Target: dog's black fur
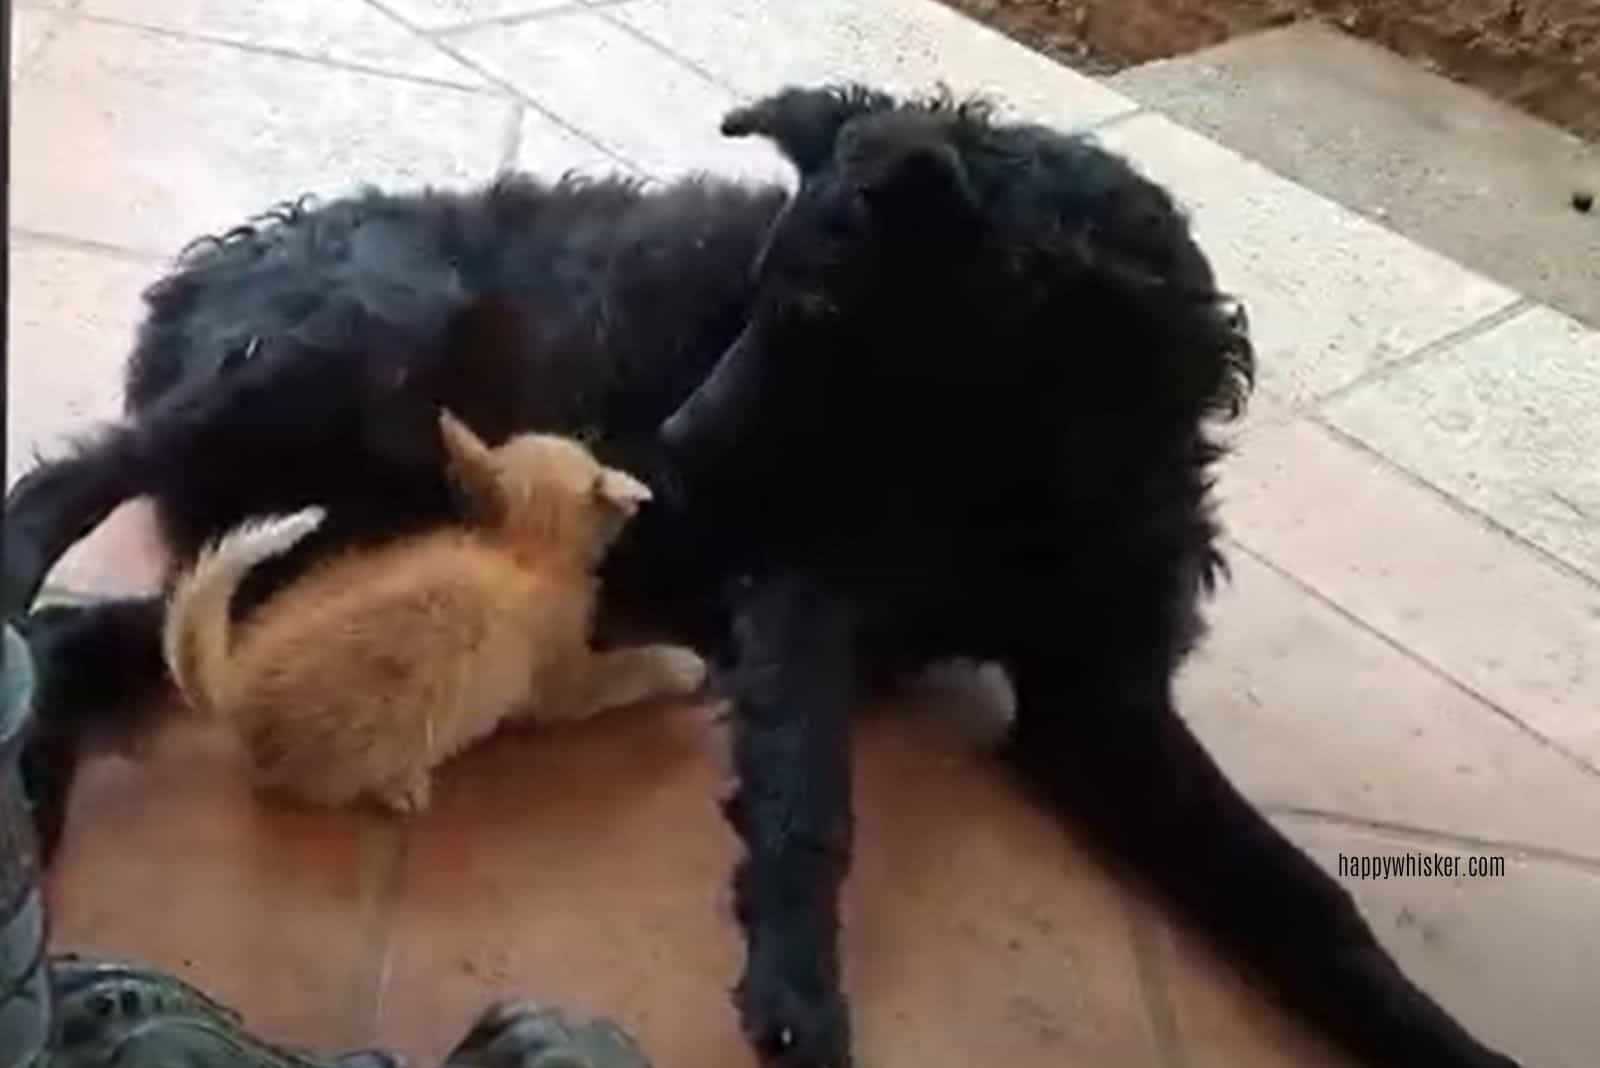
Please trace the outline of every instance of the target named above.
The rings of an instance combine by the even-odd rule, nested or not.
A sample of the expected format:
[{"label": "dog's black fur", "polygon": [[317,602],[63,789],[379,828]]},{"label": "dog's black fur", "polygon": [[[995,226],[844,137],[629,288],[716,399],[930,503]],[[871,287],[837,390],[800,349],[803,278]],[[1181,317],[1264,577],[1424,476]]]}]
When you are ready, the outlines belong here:
[{"label": "dog's black fur", "polygon": [[[503,182],[475,195],[369,196],[285,213],[195,251],[153,289],[127,383],[129,419],[25,477],[8,502],[7,611],[25,607],[50,561],[124,498],[151,493],[180,556],[249,515],[328,504],[330,523],[315,541],[245,593],[240,610],[308,557],[341,542],[382,537],[455,513],[431,420],[444,403],[492,440],[529,426],[587,434],[605,460],[641,472],[663,490],[607,566],[607,628],[655,627],[724,651],[740,783],[725,809],[748,851],[736,875],[736,910],[749,950],[736,1002],[766,1063],[811,1068],[848,1062],[849,1034],[837,959],[837,898],[852,846],[847,715],[863,688],[888,672],[956,655],[1000,661],[1019,696],[1010,756],[1039,798],[1093,830],[1197,924],[1266,977],[1285,1003],[1370,1064],[1464,1068],[1514,1063],[1482,1046],[1400,973],[1341,889],[1252,810],[1198,745],[1172,706],[1173,673],[1202,630],[1197,605],[1220,570],[1207,473],[1219,454],[1206,420],[1238,411],[1254,368],[1242,324],[1166,192],[1087,141],[991,120],[982,108],[941,99],[908,103],[854,88],[788,91],[727,116],[725,132],[771,136],[802,173],[797,194],[698,181],[650,192],[624,182]],[[63,612],[31,627],[47,675],[44,728],[68,737],[92,715],[160,682],[151,662],[160,605],[135,601]]]}]

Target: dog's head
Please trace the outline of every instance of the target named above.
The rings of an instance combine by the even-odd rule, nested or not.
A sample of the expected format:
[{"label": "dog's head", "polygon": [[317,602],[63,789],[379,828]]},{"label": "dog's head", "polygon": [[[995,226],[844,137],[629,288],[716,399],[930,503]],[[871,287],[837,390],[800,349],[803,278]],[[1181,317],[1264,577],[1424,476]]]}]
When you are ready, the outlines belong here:
[{"label": "dog's head", "polygon": [[1037,127],[996,123],[983,105],[939,97],[907,103],[861,88],[791,89],[728,114],[722,126],[727,135],[771,137],[800,173],[798,189],[775,221],[754,267],[755,300],[745,328],[697,390],[662,425],[663,439],[688,471],[716,471],[770,457],[810,453],[829,440],[844,443],[839,453],[859,456],[887,436],[928,439],[918,429],[991,431],[1030,422],[1155,406],[1169,423],[1239,406],[1253,368],[1241,308],[1218,292],[1209,266],[1167,193],[1092,143]]},{"label": "dog's head", "polygon": [[588,449],[571,438],[544,434],[520,434],[491,449],[451,413],[440,415],[440,430],[451,476],[468,502],[475,521],[483,527],[501,532],[509,544],[518,549],[578,560],[586,566],[595,565],[629,520],[652,495],[648,487],[628,473],[601,464]]}]

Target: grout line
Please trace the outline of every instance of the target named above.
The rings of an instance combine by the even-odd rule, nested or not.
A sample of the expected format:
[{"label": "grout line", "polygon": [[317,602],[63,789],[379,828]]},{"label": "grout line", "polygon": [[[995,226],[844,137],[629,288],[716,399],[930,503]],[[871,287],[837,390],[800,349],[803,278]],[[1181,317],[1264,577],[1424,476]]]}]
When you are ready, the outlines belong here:
[{"label": "grout line", "polygon": [[1384,469],[1445,503],[1451,510],[1509,540],[1585,586],[1600,589],[1600,580],[1514,529],[1401,464],[1336,423],[1327,409],[1363,387],[1383,382],[1433,357],[1486,334],[1544,305],[1520,293],[1502,307],[1418,347],[1415,351],[1373,370],[1319,397],[1298,403],[1283,403],[1284,415],[1239,435],[1239,443],[1255,433],[1304,419],[1343,444],[1378,462]]},{"label": "grout line", "polygon": [[1440,354],[1492,331],[1538,306],[1534,299],[1517,293],[1509,302],[1461,327],[1454,329],[1398,358],[1380,365],[1319,397],[1312,398],[1306,404],[1307,411],[1319,411],[1344,399],[1349,395],[1367,386],[1385,382],[1436,355]]},{"label": "grout line", "polygon": [[1110,115],[1092,122],[1072,132],[1082,135],[1097,135],[1134,118],[1148,114],[1160,114],[1151,111],[1142,104],[1135,103],[1128,109],[1121,111],[1115,112]]},{"label": "grout line", "polygon": [[588,132],[541,103],[511,82],[475,60],[446,40],[432,37],[394,11],[385,0],[363,0],[370,6],[424,40],[429,42],[452,59],[483,77],[499,89],[560,128],[633,173],[648,176],[648,171],[621,153],[604,144]]},{"label": "grout line", "polygon": [[1122,898],[1130,949],[1132,954],[1139,997],[1145,1013],[1160,1068],[1188,1068],[1188,1059],[1184,1053],[1176,1014],[1170,996],[1170,986],[1159,943],[1159,932],[1142,905],[1133,895],[1123,894]]},{"label": "grout line", "polygon": [[539,20],[564,16],[585,11],[585,6],[577,0],[571,0],[546,8],[503,14],[427,28],[420,26],[416,27],[417,32],[436,43],[443,39],[467,34],[486,29],[504,29]]},{"label": "grout line", "polygon": [[161,266],[171,265],[171,255],[140,248],[131,248],[89,239],[13,225],[11,229],[12,235],[30,243],[36,243],[104,255],[131,262]]},{"label": "grout line", "polygon": [[399,826],[384,816],[363,814],[359,848],[362,871],[362,917],[358,940],[359,964],[351,978],[351,987],[347,993],[345,1025],[353,1032],[346,1037],[349,1044],[364,1045],[375,1042],[381,1028],[383,1007],[392,968],[394,907],[401,893],[406,859],[409,852],[411,827]]},{"label": "grout line", "polygon": [[712,84],[731,93],[741,101],[750,99],[751,93],[725,80],[697,62],[682,55],[670,46],[643,32],[624,20],[619,19],[610,13],[609,8],[620,5],[608,4],[601,7],[592,8],[595,16],[630,36]]},{"label": "grout line", "polygon": [[1507,721],[1519,731],[1574,764],[1587,775],[1600,778],[1600,769],[1584,757],[1538,731],[1497,702],[1353,612],[1297,575],[1287,570],[1234,535],[1229,535],[1227,543],[1290,583],[1362,630]]},{"label": "grout line", "polygon": [[632,0],[571,0],[546,8],[487,17],[426,29],[417,26],[415,31],[434,41],[467,34],[480,30],[508,27],[592,11],[597,12],[606,8],[624,5]]},{"label": "grout line", "polygon": [[406,82],[487,97],[498,96],[491,89],[339,59],[324,55],[313,55],[283,47],[249,42],[208,34],[151,25],[110,16],[78,14],[75,18],[86,23],[134,31],[169,40],[228,48],[255,55],[298,62],[324,68]]},{"label": "grout line", "polygon": [[1344,445],[1376,461],[1386,470],[1443,502],[1457,513],[1476,522],[1533,554],[1560,572],[1592,589],[1600,590],[1600,580],[1487,513],[1462,500],[1414,471],[1400,464],[1360,438],[1331,422],[1322,413],[1307,412],[1308,421]]},{"label": "grout line", "polygon": [[1460,847],[1480,852],[1505,854],[1579,869],[1589,874],[1600,876],[1600,858],[1573,853],[1554,848],[1421,828],[1406,824],[1357,816],[1302,806],[1265,804],[1260,807],[1266,814],[1283,816],[1300,821],[1363,830],[1392,837],[1408,837],[1424,843],[1443,846]]}]

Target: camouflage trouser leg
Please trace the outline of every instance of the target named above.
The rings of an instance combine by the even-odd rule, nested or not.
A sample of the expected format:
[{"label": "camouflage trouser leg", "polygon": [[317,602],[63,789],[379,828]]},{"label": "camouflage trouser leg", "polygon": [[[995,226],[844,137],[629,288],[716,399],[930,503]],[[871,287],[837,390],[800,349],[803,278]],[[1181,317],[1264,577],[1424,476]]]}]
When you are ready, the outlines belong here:
[{"label": "camouflage trouser leg", "polygon": [[[173,976],[131,966],[60,957],[51,962],[56,995],[57,1038],[47,1062],[50,1068],[171,1068],[174,1064],[195,1068],[406,1068],[405,1060],[384,1050],[366,1050],[326,1057],[272,1044],[247,1033],[238,1014]],[[556,1009],[524,1004],[499,1004],[487,1009],[447,1058],[445,1068],[650,1068],[643,1053],[622,1030],[608,1020],[580,1018]]]}]

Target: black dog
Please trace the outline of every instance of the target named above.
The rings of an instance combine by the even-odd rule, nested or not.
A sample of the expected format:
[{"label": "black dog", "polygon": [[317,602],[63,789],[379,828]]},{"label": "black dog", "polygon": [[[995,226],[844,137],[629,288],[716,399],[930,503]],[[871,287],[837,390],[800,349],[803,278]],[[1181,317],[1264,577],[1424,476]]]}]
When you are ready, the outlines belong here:
[{"label": "black dog", "polygon": [[[130,419],[21,481],[8,507],[7,609],[23,608],[51,560],[125,497],[151,493],[180,555],[248,515],[327,504],[331,520],[313,545],[244,592],[240,611],[311,554],[455,514],[431,420],[445,403],[491,439],[528,426],[586,434],[606,461],[639,471],[665,491],[614,554],[607,573],[607,629],[659,628],[723,651],[734,699],[738,787],[725,807],[748,852],[736,875],[736,909],[749,946],[737,1006],[766,1063],[811,1068],[849,1063],[849,1028],[839,981],[837,899],[852,845],[847,717],[857,696],[887,674],[958,654],[1002,662],[1019,696],[1010,756],[1041,799],[1098,832],[1193,921],[1267,978],[1286,1004],[1373,1065],[1506,1066],[1404,977],[1342,890],[1253,810],[1204,753],[1172,707],[1172,676],[1202,630],[1197,605],[1220,570],[1207,473],[1219,454],[1205,421],[1237,412],[1254,369],[1239,307],[1218,294],[1209,266],[1167,193],[1092,144],[939,99],[909,104],[851,89],[789,91],[728,116],[725,132],[771,136],[802,173],[796,195],[698,181],[648,193],[626,184],[504,182],[477,196],[368,197],[296,210],[202,248],[154,288],[127,385]],[[156,602],[120,602],[34,620],[32,636],[45,664],[44,756],[63,756],[79,721],[159,682]]]}]

